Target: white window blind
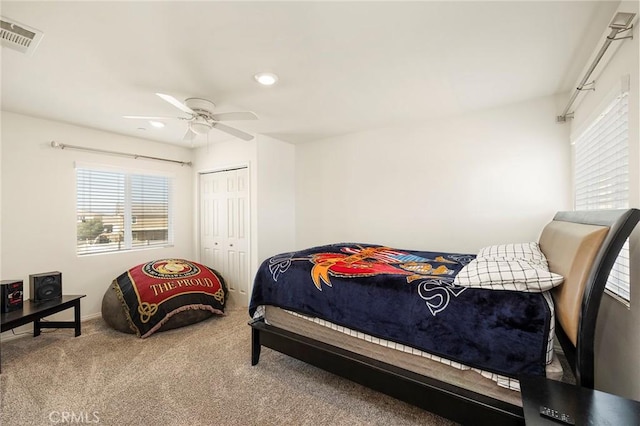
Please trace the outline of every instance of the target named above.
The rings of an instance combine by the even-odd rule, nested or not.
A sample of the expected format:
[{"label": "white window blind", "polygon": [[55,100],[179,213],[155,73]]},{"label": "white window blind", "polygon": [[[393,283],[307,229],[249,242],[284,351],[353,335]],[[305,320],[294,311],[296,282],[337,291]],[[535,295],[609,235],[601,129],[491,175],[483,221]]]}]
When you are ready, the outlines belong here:
[{"label": "white window blind", "polygon": [[[628,92],[624,92],[615,97],[574,141],[574,153],[575,157],[574,170],[575,210],[629,208],[629,200],[628,107]],[[630,300],[629,245],[627,240],[609,276],[606,289],[620,298],[627,304]]]},{"label": "white window blind", "polygon": [[172,179],[166,176],[137,174],[118,171],[99,170],[88,168],[77,168],[77,251],[79,255],[119,251],[150,246],[168,245],[173,243],[171,216],[171,199]]}]

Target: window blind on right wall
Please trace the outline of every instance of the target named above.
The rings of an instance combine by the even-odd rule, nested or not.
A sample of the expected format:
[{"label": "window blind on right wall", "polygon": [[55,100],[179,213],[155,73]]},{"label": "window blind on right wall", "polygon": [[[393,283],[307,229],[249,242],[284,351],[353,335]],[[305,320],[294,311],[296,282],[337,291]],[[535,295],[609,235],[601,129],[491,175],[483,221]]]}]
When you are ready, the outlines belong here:
[{"label": "window blind on right wall", "polygon": [[[607,209],[629,208],[629,164],[628,141],[628,90],[616,95],[586,127],[578,136],[572,139],[574,146],[574,189],[576,210]],[[630,299],[629,245],[628,239],[611,271],[606,287],[607,290],[628,305]]]}]

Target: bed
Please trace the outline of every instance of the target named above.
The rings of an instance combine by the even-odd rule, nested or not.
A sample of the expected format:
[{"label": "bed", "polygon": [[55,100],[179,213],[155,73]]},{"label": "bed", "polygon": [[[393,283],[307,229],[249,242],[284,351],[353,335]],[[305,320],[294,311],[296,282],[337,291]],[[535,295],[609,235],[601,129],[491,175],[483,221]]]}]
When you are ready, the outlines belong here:
[{"label": "bed", "polygon": [[[342,244],[277,255],[265,261],[256,275],[250,308],[252,335],[251,365],[258,364],[261,346],[268,347],[461,423],[488,424],[523,424],[523,412],[517,387],[518,378],[525,375],[553,377],[555,360],[548,352],[556,336],[578,385],[594,387],[594,342],[597,314],[609,272],[621,248],[640,218],[639,209],[602,211],[560,212],[543,229],[536,245],[542,253],[551,278],[561,277],[560,285],[556,279],[548,292],[525,292],[512,289],[460,288],[458,282],[473,263],[481,263],[486,256],[405,251],[372,245]],[[405,284],[399,287],[406,293],[417,293],[420,297],[426,324],[405,323],[405,312],[414,311],[421,305],[413,299],[401,300],[395,311],[378,314],[385,306],[370,300],[365,309],[353,301],[362,302],[367,292],[355,284],[341,285],[341,280],[355,277],[359,280],[370,279],[369,287],[383,287],[398,276]],[[293,263],[307,264],[307,279],[289,272]],[[321,302],[307,301],[298,306],[294,300],[306,291]],[[472,342],[468,334],[488,334],[488,342]],[[351,313],[358,310],[378,321],[371,324]],[[483,304],[498,305],[488,315],[476,307]],[[386,265],[372,267],[368,260],[380,257]],[[452,318],[463,318],[463,327],[453,324]],[[411,331],[408,336],[397,333],[408,325]],[[511,340],[495,345],[496,336]],[[462,351],[454,336],[467,346]],[[470,333],[465,334],[465,325],[472,325]],[[430,331],[437,335],[437,339],[425,334]],[[376,300],[397,300],[378,296]],[[328,293],[337,295],[327,302]],[[327,311],[339,313],[330,318]],[[285,274],[294,281],[284,281]]]}]

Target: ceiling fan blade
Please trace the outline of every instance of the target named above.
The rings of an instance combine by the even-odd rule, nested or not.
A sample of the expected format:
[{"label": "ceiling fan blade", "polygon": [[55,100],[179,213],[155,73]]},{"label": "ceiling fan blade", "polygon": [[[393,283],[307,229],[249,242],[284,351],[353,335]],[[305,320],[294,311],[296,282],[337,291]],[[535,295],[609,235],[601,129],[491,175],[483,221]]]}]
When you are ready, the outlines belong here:
[{"label": "ceiling fan blade", "polygon": [[160,93],[156,93],[158,96],[167,102],[186,113],[195,115],[195,112],[193,110],[183,103],[177,100],[177,99],[170,95]]},{"label": "ceiling fan blade", "polygon": [[228,112],[224,113],[212,114],[212,119],[216,121],[223,121],[246,120],[257,120],[258,118],[256,114],[252,112]]},{"label": "ceiling fan blade", "polygon": [[193,141],[197,135],[190,127],[188,127],[186,132],[184,135],[182,140],[185,141]]},{"label": "ceiling fan blade", "polygon": [[136,116],[130,115],[132,116],[126,115],[128,116],[123,116],[123,118],[131,119],[135,119],[154,120],[172,120],[177,118],[175,117],[168,117],[148,116]]},{"label": "ceiling fan blade", "polygon": [[227,133],[246,141],[253,140],[254,136],[250,134],[235,128],[216,122],[211,125],[215,128],[219,130]]}]

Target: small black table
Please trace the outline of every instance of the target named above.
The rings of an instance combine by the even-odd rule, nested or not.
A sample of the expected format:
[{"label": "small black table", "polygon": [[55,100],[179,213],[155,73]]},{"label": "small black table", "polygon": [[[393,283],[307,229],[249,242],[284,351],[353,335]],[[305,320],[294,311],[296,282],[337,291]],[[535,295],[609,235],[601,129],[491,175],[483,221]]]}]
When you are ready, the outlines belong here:
[{"label": "small black table", "polygon": [[[63,295],[62,297],[46,301],[36,303],[30,300],[23,302],[23,308],[15,311],[0,314],[0,332],[2,332],[33,322],[33,337],[39,336],[42,328],[74,328],[76,337],[81,335],[80,306],[80,299],[86,295]],[[44,322],[40,320],[45,317],[51,315],[73,307],[74,309],[74,321],[50,321]]]},{"label": "small black table", "polygon": [[520,377],[520,383],[525,421],[526,425],[557,426],[564,424],[540,415],[540,406],[545,406],[571,416],[577,425],[640,425],[640,402],[627,399],[600,391],[581,387],[540,377]]}]

